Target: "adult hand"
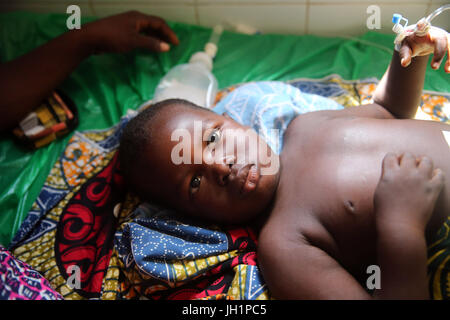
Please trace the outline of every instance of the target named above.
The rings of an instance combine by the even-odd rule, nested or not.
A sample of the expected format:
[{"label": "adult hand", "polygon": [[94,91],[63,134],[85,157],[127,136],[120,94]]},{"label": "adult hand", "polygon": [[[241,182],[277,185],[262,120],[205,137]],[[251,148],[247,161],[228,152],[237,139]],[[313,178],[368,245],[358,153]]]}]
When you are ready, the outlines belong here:
[{"label": "adult hand", "polygon": [[176,35],[163,19],[158,17],[144,14],[137,11],[128,12],[100,19],[82,26],[81,29],[85,34],[90,49],[95,53],[103,53],[107,52],[122,53],[130,51],[139,48],[144,48],[152,51],[161,52],[168,51],[171,44],[177,45],[179,41]]}]

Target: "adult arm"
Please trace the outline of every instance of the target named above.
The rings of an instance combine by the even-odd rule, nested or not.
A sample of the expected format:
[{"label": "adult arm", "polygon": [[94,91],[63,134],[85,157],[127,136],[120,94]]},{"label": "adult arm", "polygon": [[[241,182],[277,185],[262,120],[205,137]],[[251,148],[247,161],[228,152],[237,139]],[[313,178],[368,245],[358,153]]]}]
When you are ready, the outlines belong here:
[{"label": "adult arm", "polygon": [[94,53],[111,52],[125,52],[138,48],[145,48],[152,51],[160,52],[169,50],[169,43],[178,44],[178,40],[175,34],[167,25],[163,19],[133,11],[102,19],[83,25],[80,30],[69,31],[28,53],[12,61],[0,65],[0,110],[1,114],[0,121],[0,131],[8,130],[18,123],[21,119],[44,99],[77,67],[80,62]]}]

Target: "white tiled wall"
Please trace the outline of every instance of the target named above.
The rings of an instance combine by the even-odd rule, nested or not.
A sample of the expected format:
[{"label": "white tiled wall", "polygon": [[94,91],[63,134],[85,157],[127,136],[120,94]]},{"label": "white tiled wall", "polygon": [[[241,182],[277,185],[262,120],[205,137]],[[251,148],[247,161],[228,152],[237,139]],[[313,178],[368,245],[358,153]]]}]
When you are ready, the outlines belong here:
[{"label": "white tiled wall", "polygon": [[[22,9],[40,12],[57,12],[64,13],[69,4],[80,4],[82,14],[101,17],[133,9],[160,16],[168,20],[206,26],[213,26],[222,22],[246,24],[265,33],[314,34],[323,35],[358,35],[367,32],[366,20],[370,16],[366,11],[369,5],[377,5],[380,9],[381,32],[390,33],[392,25],[391,20],[392,14],[398,12],[405,16],[413,23],[441,5],[450,3],[450,0],[132,0],[131,0],[0,0],[0,11]],[[434,24],[450,31],[450,11],[435,19]]]}]

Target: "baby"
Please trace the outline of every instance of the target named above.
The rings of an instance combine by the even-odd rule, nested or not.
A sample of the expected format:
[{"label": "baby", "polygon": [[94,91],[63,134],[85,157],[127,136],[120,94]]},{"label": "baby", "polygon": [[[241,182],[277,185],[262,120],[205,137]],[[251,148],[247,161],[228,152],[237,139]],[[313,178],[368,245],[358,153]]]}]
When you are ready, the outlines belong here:
[{"label": "baby", "polygon": [[[261,222],[258,243],[258,262],[265,280],[273,297],[279,299],[428,299],[427,264],[427,244],[450,214],[450,150],[442,132],[450,131],[450,125],[436,122],[412,120],[419,103],[429,54],[434,52],[432,67],[438,69],[448,45],[447,34],[431,31],[426,37],[411,36],[405,39],[399,52],[395,51],[391,63],[374,94],[374,104],[341,110],[311,112],[297,117],[291,122],[283,137],[284,148],[278,157],[261,139],[255,140],[255,133],[232,119],[198,107],[184,100],[167,100],[150,107],[131,120],[124,130],[119,153],[126,181],[141,197],[167,205],[192,217],[227,224]],[[372,291],[366,288],[367,266],[378,265],[381,271],[381,286]],[[223,148],[236,139],[247,143],[231,143],[231,148]],[[450,59],[444,68],[450,73]]]}]

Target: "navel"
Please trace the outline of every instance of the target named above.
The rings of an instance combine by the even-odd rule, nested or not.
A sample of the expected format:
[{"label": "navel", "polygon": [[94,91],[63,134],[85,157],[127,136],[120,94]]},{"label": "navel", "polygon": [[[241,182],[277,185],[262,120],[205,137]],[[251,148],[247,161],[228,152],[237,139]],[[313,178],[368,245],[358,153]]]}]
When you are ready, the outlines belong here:
[{"label": "navel", "polygon": [[346,200],[345,202],[345,206],[348,212],[352,213],[353,215],[355,212],[355,207],[354,202],[350,200]]}]

